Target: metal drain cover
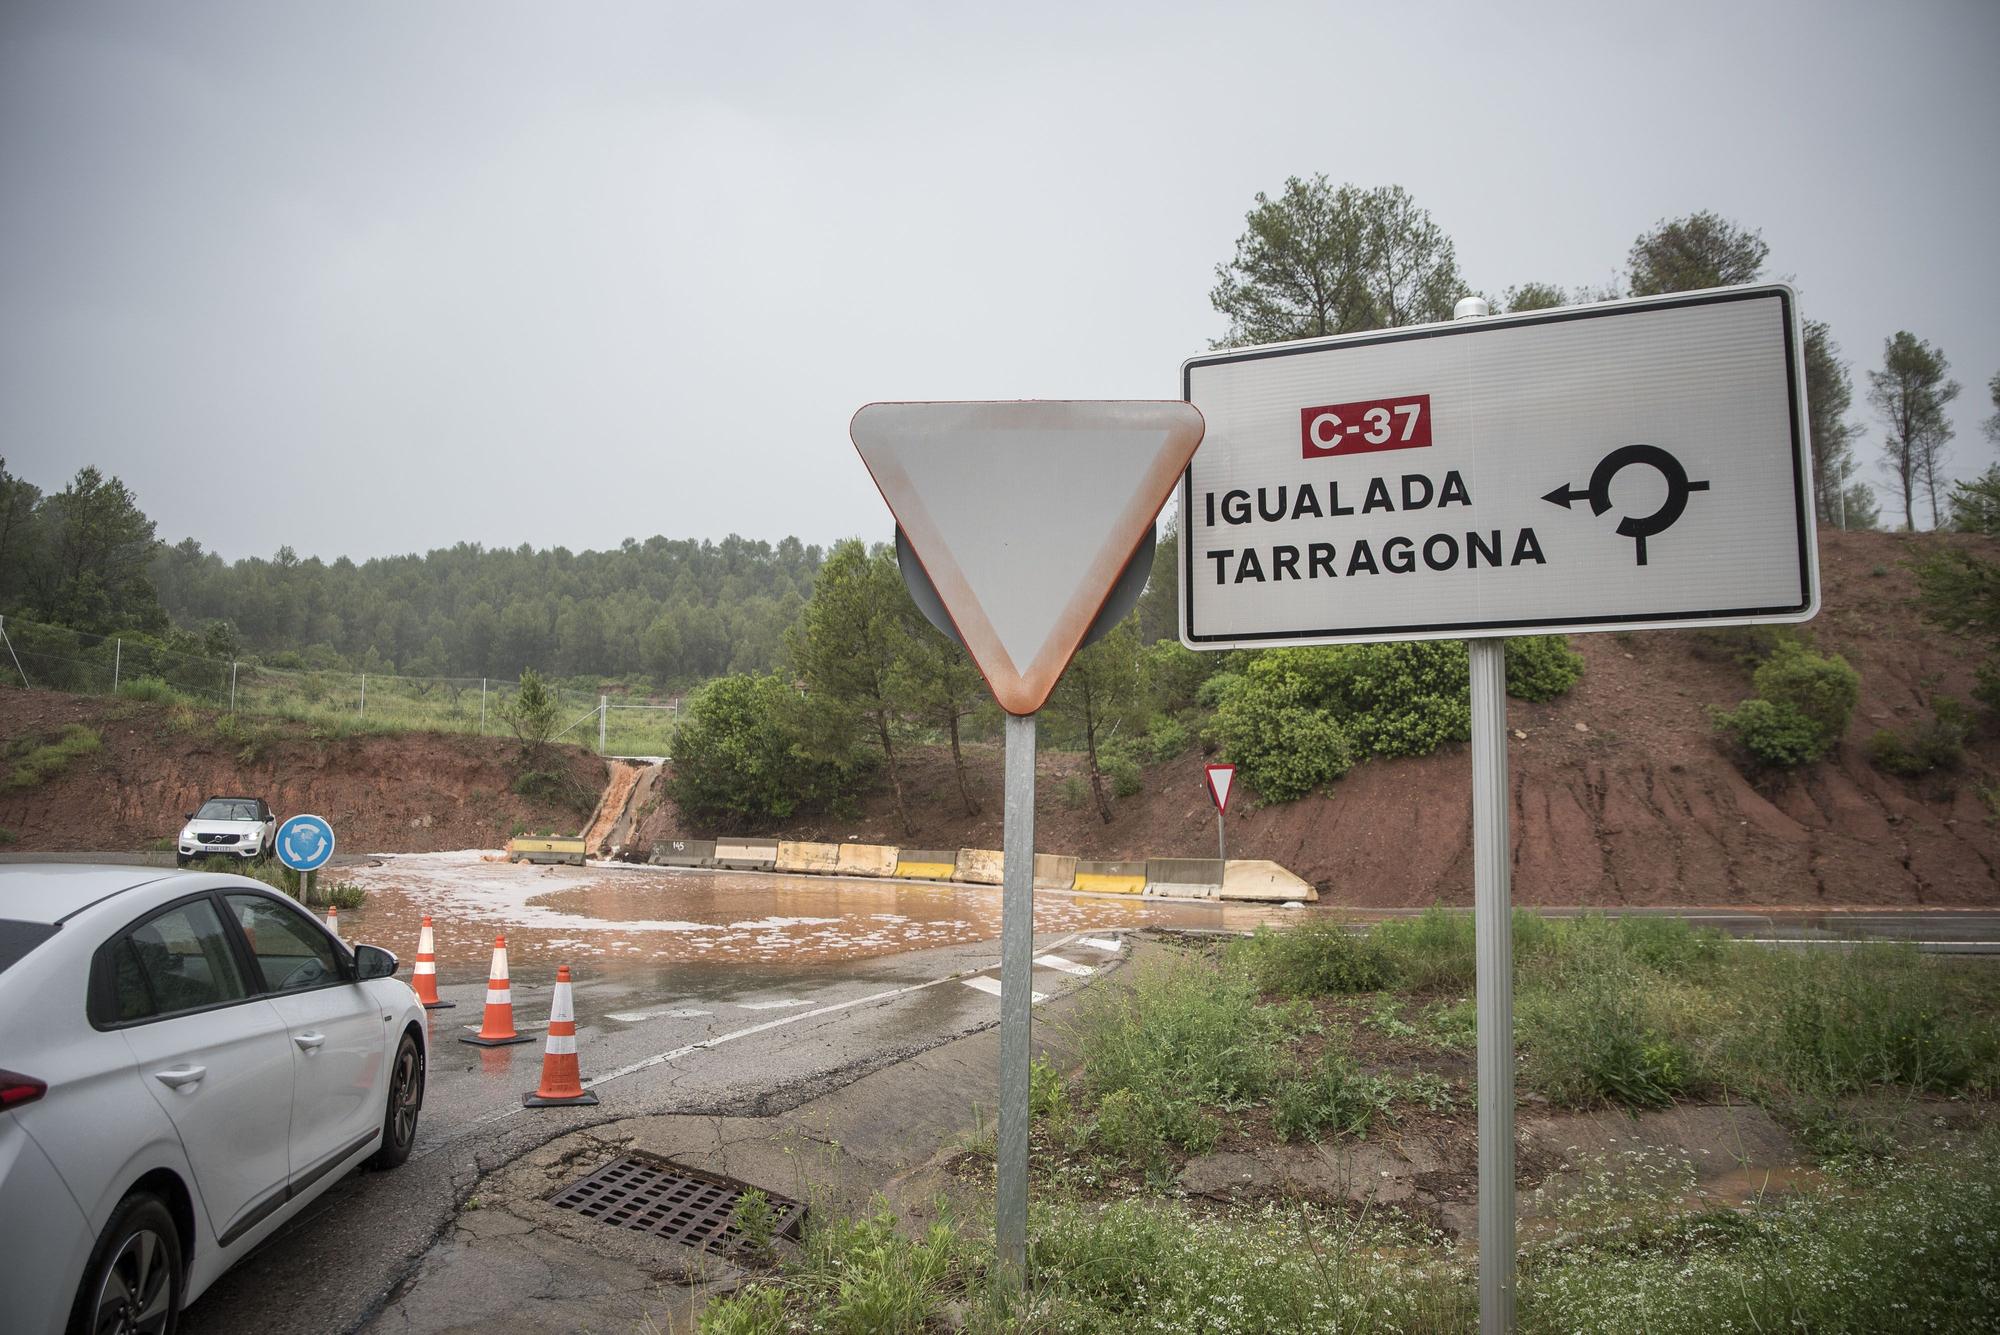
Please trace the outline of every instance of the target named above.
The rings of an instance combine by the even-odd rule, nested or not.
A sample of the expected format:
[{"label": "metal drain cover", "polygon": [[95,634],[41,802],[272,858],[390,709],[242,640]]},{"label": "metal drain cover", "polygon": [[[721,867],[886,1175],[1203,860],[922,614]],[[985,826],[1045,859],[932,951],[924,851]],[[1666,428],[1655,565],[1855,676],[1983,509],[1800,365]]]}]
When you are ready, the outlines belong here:
[{"label": "metal drain cover", "polygon": [[[720,1255],[727,1255],[742,1246],[733,1215],[748,1185],[644,1155],[629,1155],[618,1159],[586,1177],[559,1189],[547,1199],[551,1204],[615,1226],[651,1234]],[[804,1204],[766,1192],[773,1214],[773,1237],[796,1237],[805,1214]]]}]

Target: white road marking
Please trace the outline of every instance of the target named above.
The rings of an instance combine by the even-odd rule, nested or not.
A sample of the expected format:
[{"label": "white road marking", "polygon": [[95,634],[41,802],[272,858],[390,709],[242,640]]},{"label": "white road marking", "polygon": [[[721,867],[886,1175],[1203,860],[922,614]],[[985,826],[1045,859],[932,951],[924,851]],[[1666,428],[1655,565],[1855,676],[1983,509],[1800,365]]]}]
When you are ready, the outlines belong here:
[{"label": "white road marking", "polygon": [[1091,937],[1080,938],[1079,944],[1088,947],[1101,951],[1114,954],[1122,954],[1122,943],[1113,939]]},{"label": "white road marking", "polygon": [[1095,967],[1074,962],[1058,956],[1050,955],[1037,956],[1033,961],[1035,965],[1079,976],[1090,976],[1096,972]]},{"label": "white road marking", "polygon": [[736,1003],[741,1009],[756,1010],[765,1010],[794,1008],[811,1004],[809,1000],[801,999],[778,1000],[744,1003]]},{"label": "white road marking", "polygon": [[[997,997],[1002,994],[1003,989],[1000,981],[983,975],[977,975],[960,980],[967,986]],[[1032,1001],[1038,1004],[1046,1000],[1046,994],[1039,992],[1031,992]]]},{"label": "white road marking", "polygon": [[703,1009],[676,1009],[607,1013],[605,1018],[626,1023],[634,1023],[656,1018],[684,1019],[709,1017],[714,1013]]}]

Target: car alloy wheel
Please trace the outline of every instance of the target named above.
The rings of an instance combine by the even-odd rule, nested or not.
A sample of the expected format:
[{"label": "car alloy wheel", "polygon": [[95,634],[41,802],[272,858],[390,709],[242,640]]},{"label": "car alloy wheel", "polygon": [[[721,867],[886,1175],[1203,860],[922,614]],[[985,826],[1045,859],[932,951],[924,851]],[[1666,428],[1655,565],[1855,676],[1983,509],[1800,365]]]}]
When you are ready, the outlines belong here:
[{"label": "car alloy wheel", "polygon": [[164,1335],[174,1327],[180,1287],[180,1249],[170,1216],[158,1199],[145,1195],[129,1201],[114,1218],[110,1246],[96,1274],[95,1291],[91,1298],[88,1330],[94,1335]]}]

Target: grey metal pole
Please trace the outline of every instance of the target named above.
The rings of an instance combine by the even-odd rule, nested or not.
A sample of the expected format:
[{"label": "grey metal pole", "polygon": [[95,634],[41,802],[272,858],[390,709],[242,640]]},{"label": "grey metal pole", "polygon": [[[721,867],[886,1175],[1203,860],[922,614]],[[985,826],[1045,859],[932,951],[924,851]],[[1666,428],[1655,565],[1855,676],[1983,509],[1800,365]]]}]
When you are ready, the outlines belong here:
[{"label": "grey metal pole", "polygon": [[[1477,1046],[1476,1069],[1478,1162],[1477,1211],[1480,1328],[1482,1335],[1503,1335],[1514,1330],[1516,1274],[1513,1005],[1511,943],[1511,873],[1507,766],[1504,638],[1469,640],[1475,912]],[[1469,297],[1457,303],[1454,319],[1480,318],[1490,313],[1486,301]]]},{"label": "grey metal pole", "polygon": [[599,710],[598,749],[600,756],[606,753],[606,723],[608,712],[608,695],[600,694]]},{"label": "grey metal pole", "polygon": [[1225,811],[1218,806],[1218,823],[1219,857],[1223,863],[1225,875],[1227,859],[1226,846]]},{"label": "grey metal pole", "polygon": [[122,664],[122,637],[114,642],[114,667],[113,694],[115,695],[119,687]]},{"label": "grey metal pole", "polygon": [[1036,715],[1005,717],[1001,1034],[997,1152],[996,1234],[998,1258],[1004,1284],[1017,1289],[1025,1285],[1028,1177],[1031,1010],[1031,967],[1033,948],[1034,819]]},{"label": "grey metal pole", "polygon": [[19,661],[18,655],[4,629],[5,616],[0,616],[0,642],[5,644],[14,663],[17,672],[21,677],[24,688],[32,689],[32,684],[27,677]]},{"label": "grey metal pole", "polygon": [[236,709],[237,689],[237,677],[239,664],[236,660],[232,660],[231,667],[230,698],[230,713],[234,713]]},{"label": "grey metal pole", "polygon": [[360,677],[360,691],[358,709],[358,716],[365,717],[366,676],[364,672]]},{"label": "grey metal pole", "polygon": [[486,723],[487,701],[487,678],[482,677],[481,684],[479,733],[483,736]]}]

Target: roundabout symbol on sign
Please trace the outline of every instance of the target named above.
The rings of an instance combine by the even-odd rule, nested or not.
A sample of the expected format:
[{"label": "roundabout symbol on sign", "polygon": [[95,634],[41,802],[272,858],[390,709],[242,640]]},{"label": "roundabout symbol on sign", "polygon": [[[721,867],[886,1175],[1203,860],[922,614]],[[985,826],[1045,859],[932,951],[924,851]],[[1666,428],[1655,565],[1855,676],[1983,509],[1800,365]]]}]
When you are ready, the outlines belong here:
[{"label": "roundabout symbol on sign", "polygon": [[279,859],[286,867],[299,872],[315,871],[331,859],[335,846],[335,837],[328,822],[315,815],[296,815],[286,820],[278,830],[275,842]]},{"label": "roundabout symbol on sign", "polygon": [[1571,488],[1565,483],[1541,498],[1569,509],[1573,501],[1588,500],[1592,514],[1601,516],[1611,508],[1610,487],[1616,474],[1631,465],[1647,465],[1657,470],[1666,481],[1667,493],[1664,503],[1651,516],[1624,516],[1616,529],[1618,535],[1635,539],[1637,565],[1647,565],[1646,539],[1665,531],[1683,515],[1690,492],[1709,490],[1709,481],[1691,481],[1679,460],[1663,448],[1641,443],[1622,447],[1607,454],[1594,468],[1588,488]]}]

